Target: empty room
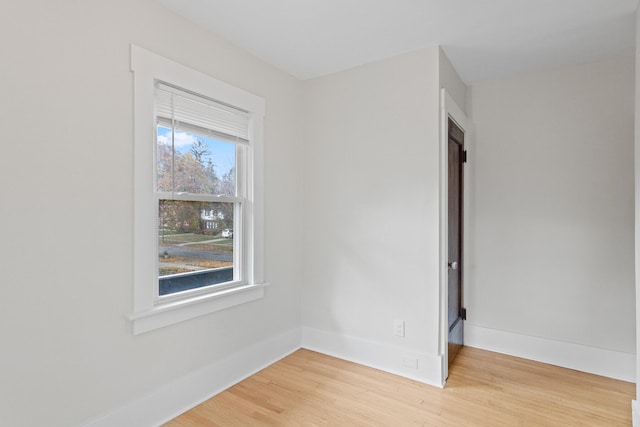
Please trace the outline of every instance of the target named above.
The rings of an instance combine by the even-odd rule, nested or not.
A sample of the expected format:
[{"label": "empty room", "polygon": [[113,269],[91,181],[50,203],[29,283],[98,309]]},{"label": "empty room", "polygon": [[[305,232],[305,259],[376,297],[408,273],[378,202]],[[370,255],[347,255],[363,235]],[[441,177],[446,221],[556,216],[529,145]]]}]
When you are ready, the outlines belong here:
[{"label": "empty room", "polygon": [[4,198],[0,206],[3,297],[0,301],[0,425],[34,427],[323,425],[438,426],[554,425],[640,425],[640,408],[637,404],[636,280],[640,150],[638,0],[418,0],[273,1],[172,0],[4,1],[0,21],[2,114],[6,137],[0,162]]}]

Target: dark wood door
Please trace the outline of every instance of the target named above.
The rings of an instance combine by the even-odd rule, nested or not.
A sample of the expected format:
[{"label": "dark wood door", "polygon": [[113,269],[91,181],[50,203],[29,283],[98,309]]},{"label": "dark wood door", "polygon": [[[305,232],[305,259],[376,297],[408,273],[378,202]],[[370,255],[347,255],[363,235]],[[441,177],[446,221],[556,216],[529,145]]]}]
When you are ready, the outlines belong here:
[{"label": "dark wood door", "polygon": [[448,363],[451,364],[463,344],[463,330],[462,269],[463,197],[463,178],[464,132],[449,118],[448,123],[448,329]]}]

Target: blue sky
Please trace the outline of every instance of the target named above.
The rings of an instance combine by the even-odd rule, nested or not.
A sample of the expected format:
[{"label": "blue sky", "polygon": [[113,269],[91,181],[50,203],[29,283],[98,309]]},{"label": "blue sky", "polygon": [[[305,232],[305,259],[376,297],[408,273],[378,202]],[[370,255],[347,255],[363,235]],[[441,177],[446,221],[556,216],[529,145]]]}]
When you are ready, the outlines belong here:
[{"label": "blue sky", "polygon": [[[202,157],[207,163],[210,158],[213,163],[216,174],[220,178],[235,166],[235,144],[217,140],[212,138],[192,134],[180,131],[176,131],[174,144],[177,151],[183,154],[189,152],[196,139],[200,139],[207,147],[210,154]],[[160,126],[158,128],[158,143],[171,145],[171,130]]]}]

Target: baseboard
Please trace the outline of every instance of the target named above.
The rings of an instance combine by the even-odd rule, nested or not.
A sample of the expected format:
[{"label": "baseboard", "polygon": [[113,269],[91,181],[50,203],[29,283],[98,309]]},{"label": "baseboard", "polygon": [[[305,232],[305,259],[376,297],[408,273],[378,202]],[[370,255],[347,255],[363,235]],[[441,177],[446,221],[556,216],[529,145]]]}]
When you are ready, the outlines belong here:
[{"label": "baseboard", "polygon": [[635,427],[640,427],[640,405],[637,400],[632,400],[632,426]]},{"label": "baseboard", "polygon": [[464,338],[465,345],[547,363],[580,371],[599,375],[630,382],[636,382],[636,355],[622,352],[543,338],[496,330],[466,323]]},{"label": "baseboard", "polygon": [[442,370],[442,356],[419,353],[414,350],[387,344],[315,329],[302,327],[302,348],[308,349],[391,373],[434,386],[443,387]]},{"label": "baseboard", "polygon": [[133,427],[158,426],[170,420],[288,355],[300,348],[301,336],[301,329],[297,328],[253,345],[220,361],[214,363],[167,384],[159,389],[109,413],[96,418],[86,423],[83,427]]}]

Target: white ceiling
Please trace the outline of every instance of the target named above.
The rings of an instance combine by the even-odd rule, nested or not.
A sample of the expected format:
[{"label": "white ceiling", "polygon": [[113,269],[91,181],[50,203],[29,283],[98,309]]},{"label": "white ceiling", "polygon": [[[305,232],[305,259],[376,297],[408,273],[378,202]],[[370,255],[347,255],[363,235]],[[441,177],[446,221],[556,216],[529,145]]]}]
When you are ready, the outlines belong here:
[{"label": "white ceiling", "polygon": [[441,45],[465,82],[502,78],[524,73],[601,60],[614,56],[632,52],[635,45],[635,11],[639,0],[155,0],[171,10],[225,38],[273,65],[301,79],[309,79],[429,46]]}]

